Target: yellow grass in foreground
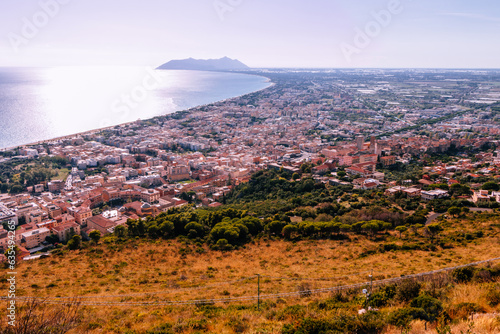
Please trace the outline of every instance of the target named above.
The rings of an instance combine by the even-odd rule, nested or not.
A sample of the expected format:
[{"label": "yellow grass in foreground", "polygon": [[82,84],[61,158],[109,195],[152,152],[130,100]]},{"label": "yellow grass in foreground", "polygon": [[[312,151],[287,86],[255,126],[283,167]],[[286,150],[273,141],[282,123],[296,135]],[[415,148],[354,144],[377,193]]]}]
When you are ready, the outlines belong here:
[{"label": "yellow grass in foreground", "polygon": [[[375,280],[422,272],[498,257],[499,244],[497,238],[487,238],[467,246],[433,252],[417,251],[403,251],[380,253],[363,257],[359,256],[364,250],[377,244],[362,237],[354,241],[305,241],[294,243],[283,241],[259,241],[244,248],[229,252],[212,251],[207,249],[201,254],[196,252],[197,246],[190,245],[191,252],[179,251],[188,247],[176,241],[155,241],[135,240],[122,245],[122,249],[110,250],[107,245],[91,246],[87,249],[67,253],[62,257],[53,257],[22,263],[18,269],[17,295],[42,297],[73,296],[101,297],[89,300],[100,302],[138,302],[190,300],[204,298],[215,299],[248,296],[255,296],[257,292],[257,280],[253,275],[262,274],[260,289],[262,295],[337,286],[369,281],[368,274],[373,271]],[[196,321],[202,321],[208,317],[194,306],[84,306],[85,322],[91,325],[81,326],[75,333],[122,333],[129,328],[131,333],[140,333],[166,322],[176,324],[178,332],[194,333],[197,329]],[[221,304],[227,311],[209,318],[208,323],[201,332],[224,333],[244,332],[253,333],[279,333],[283,324],[295,319],[277,319],[270,315],[265,303],[260,312],[253,307],[255,300],[241,303]],[[450,303],[456,303],[474,300],[482,303],[482,292],[468,286],[454,289]],[[314,294],[306,297],[271,299],[281,309],[288,305],[300,304],[305,305],[318,298],[327,298],[327,294]],[[496,319],[483,320],[483,328],[494,328]],[[208,286],[248,277],[254,278],[237,283]],[[281,280],[264,276],[304,278],[308,280]],[[412,333],[424,333],[417,322]],[[138,294],[127,297],[111,298],[108,295]],[[5,319],[5,308],[1,308],[0,316]],[[331,278],[328,280],[309,280],[314,278]],[[1,289],[6,292],[5,279]],[[198,286],[200,289],[184,289]],[[145,295],[140,293],[156,293],[153,295]],[[398,331],[389,329],[390,334]]]}]

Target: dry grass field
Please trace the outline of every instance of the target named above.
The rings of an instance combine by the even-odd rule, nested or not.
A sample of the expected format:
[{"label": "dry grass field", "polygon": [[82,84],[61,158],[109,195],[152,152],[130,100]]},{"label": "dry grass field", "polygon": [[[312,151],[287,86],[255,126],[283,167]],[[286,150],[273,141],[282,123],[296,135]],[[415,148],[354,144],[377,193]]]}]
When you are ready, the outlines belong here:
[{"label": "dry grass field", "polygon": [[[318,310],[315,303],[333,296],[331,292],[309,294],[309,290],[332,287],[369,281],[369,274],[373,273],[373,280],[397,277],[470,263],[500,256],[500,243],[495,233],[468,243],[434,251],[406,251],[366,252],[377,248],[378,242],[364,236],[351,236],[351,241],[320,240],[290,241],[259,239],[239,249],[227,252],[214,251],[203,245],[190,242],[136,239],[118,243],[87,244],[83,249],[20,264],[18,268],[17,295],[46,297],[49,302],[55,297],[81,296],[83,304],[98,303],[98,305],[81,305],[79,323],[70,333],[280,333],[285,323],[293,323],[305,317],[329,317],[346,312],[356,313],[363,305],[363,296],[358,292],[358,301],[345,309]],[[499,311],[499,306],[488,305],[485,295],[497,283],[453,284],[447,287],[444,306],[473,301],[481,306],[483,315],[474,322],[474,333],[500,333],[500,323],[493,313]],[[191,305],[154,305],[161,302],[174,302],[195,300],[252,297],[257,295],[257,274],[260,275],[260,294],[264,297],[258,310],[256,300],[219,302],[209,306]],[[423,321],[413,321],[411,333],[436,333],[430,324],[426,332]],[[464,320],[451,325],[453,333],[467,330],[468,322]],[[302,291],[299,295],[265,298],[266,295]],[[401,333],[401,329],[387,327],[386,333]],[[384,309],[388,312],[399,305],[391,304]],[[1,290],[8,290],[3,276]],[[5,319],[5,307],[1,307],[0,316]],[[398,233],[390,237],[400,243]],[[153,303],[153,305],[137,305],[137,303]],[[49,305],[55,309],[61,305]]]}]

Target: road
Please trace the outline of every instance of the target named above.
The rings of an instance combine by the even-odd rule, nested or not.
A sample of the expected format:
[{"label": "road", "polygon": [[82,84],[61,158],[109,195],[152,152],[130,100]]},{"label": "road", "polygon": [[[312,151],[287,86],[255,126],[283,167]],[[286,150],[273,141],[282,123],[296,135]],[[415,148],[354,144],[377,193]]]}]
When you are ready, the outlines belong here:
[{"label": "road", "polygon": [[[433,213],[433,214],[429,216],[426,222],[426,225],[430,224],[433,221],[438,217],[445,214],[446,213]],[[470,208],[470,211],[475,212],[491,212],[494,210],[487,208]]]}]

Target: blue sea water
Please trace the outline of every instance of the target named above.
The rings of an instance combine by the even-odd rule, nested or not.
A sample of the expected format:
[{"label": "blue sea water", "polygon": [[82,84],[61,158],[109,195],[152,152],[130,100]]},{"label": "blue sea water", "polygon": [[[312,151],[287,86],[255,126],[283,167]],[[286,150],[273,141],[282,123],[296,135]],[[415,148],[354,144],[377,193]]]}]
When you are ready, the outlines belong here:
[{"label": "blue sea water", "polygon": [[11,147],[99,128],[171,113],[245,94],[265,88],[270,85],[267,78],[251,75],[231,73],[171,70],[157,70],[141,67],[58,67],[56,68],[0,68],[0,148]]}]

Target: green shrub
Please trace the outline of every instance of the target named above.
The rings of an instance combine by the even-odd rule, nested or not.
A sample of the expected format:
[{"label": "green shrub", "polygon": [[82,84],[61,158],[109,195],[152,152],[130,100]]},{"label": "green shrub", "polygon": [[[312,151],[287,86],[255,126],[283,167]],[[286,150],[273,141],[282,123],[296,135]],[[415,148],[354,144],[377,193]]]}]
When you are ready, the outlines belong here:
[{"label": "green shrub", "polygon": [[474,273],[474,268],[472,267],[462,267],[464,268],[459,268],[452,270],[450,274],[454,281],[458,282],[459,283],[466,283],[471,281],[473,277]]},{"label": "green shrub", "polygon": [[416,308],[420,308],[424,310],[426,314],[426,320],[431,322],[437,320],[443,309],[442,303],[437,299],[430,296],[424,294],[412,300],[409,306]]},{"label": "green shrub", "polygon": [[284,325],[281,332],[283,334],[319,334],[340,333],[373,334],[381,333],[386,326],[385,317],[380,312],[369,312],[362,315],[351,316],[343,315],[337,316],[331,319],[320,319],[306,318],[294,325]]},{"label": "green shrub", "polygon": [[471,314],[484,312],[484,309],[479,305],[475,303],[465,302],[466,303],[461,303],[453,305],[449,308],[447,312],[450,316],[452,318],[467,319]]},{"label": "green shrub", "polygon": [[472,280],[475,282],[490,282],[492,281],[495,274],[492,269],[486,268],[488,269],[479,269],[474,272]]},{"label": "green shrub", "polygon": [[320,310],[330,310],[344,308],[348,307],[348,305],[346,305],[349,301],[348,297],[344,295],[341,293],[335,293],[332,297],[322,301],[317,302],[316,307]]},{"label": "green shrub", "polygon": [[205,319],[190,319],[186,322],[182,322],[177,324],[173,328],[175,332],[184,331],[188,329],[195,330],[208,330],[208,321]]},{"label": "green shrub", "polygon": [[232,248],[234,247],[230,244],[229,244],[228,240],[224,239],[219,239],[216,244],[215,244],[213,248],[219,250],[223,251],[228,250],[234,249]]},{"label": "green shrub", "polygon": [[402,249],[402,247],[397,245],[394,243],[389,243],[387,244],[381,245],[382,250],[385,251],[394,251]]},{"label": "green shrub", "polygon": [[412,279],[406,279],[397,285],[396,292],[396,299],[403,302],[407,302],[417,297],[419,294],[421,288],[421,284],[417,281]]},{"label": "green shrub", "polygon": [[292,305],[286,307],[282,310],[276,314],[276,319],[280,321],[286,320],[288,319],[293,320],[297,320],[304,317],[306,313],[305,307],[300,305]]},{"label": "green shrub", "polygon": [[228,326],[236,333],[241,333],[246,332],[249,328],[249,320],[245,318],[240,318],[232,316],[226,324]]},{"label": "green shrub", "polygon": [[496,284],[496,285],[488,290],[485,296],[489,306],[495,307],[500,304],[500,288],[498,284]]},{"label": "green shrub", "polygon": [[210,318],[218,316],[224,309],[221,307],[209,304],[202,304],[204,305],[199,304],[201,305],[196,305],[196,310],[202,314],[206,317]]},{"label": "green shrub", "polygon": [[[103,323],[95,321],[92,321],[87,324],[86,325],[86,329],[89,330],[94,330],[103,327]],[[149,334],[149,332],[146,333]]]},{"label": "green shrub", "polygon": [[373,307],[381,307],[387,305],[389,299],[385,294],[383,291],[378,291],[374,293],[369,297],[369,301],[368,304]]},{"label": "green shrub", "polygon": [[282,329],[282,334],[325,334],[332,331],[333,329],[332,323],[327,320],[323,319],[319,319],[305,318],[294,326],[290,325],[285,325]]},{"label": "green shrub", "polygon": [[422,320],[426,320],[426,312],[421,308],[408,307],[410,308],[401,308],[391,313],[388,318],[388,323],[400,328],[407,328],[411,322],[411,321],[419,319]]},{"label": "green shrub", "polygon": [[172,329],[172,325],[168,323],[166,323],[145,332],[147,333],[144,334],[174,334],[174,332]]},{"label": "green shrub", "polygon": [[386,322],[385,315],[379,312],[369,312],[361,316],[355,317],[355,328],[349,331],[350,333],[363,334],[373,334],[382,333],[386,326]]},{"label": "green shrub", "polygon": [[391,285],[386,285],[380,288],[379,291],[382,291],[388,300],[389,299],[393,299],[396,295],[397,290],[397,286],[394,284],[389,284]]}]

